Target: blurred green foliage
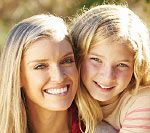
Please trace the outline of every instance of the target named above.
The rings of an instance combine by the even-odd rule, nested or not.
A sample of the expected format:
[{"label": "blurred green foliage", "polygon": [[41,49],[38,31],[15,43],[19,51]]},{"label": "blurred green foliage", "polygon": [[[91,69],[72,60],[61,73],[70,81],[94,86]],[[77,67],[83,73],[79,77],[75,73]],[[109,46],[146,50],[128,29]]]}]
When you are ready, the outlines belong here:
[{"label": "blurred green foliage", "polygon": [[72,16],[77,13],[79,9],[84,8],[82,7],[88,8],[95,5],[107,3],[116,3],[114,4],[121,3],[128,3],[129,7],[130,8],[138,14],[148,25],[150,28],[150,15],[149,17],[150,11],[150,0],[104,0],[4,0],[0,2],[0,46],[3,45],[7,35],[9,31],[12,27],[16,23],[21,20],[28,17],[37,14],[46,13],[50,13],[63,17],[65,20],[68,17]]},{"label": "blurred green foliage", "polygon": [[85,1],[81,2],[80,6],[82,9],[83,6],[87,8],[91,7],[92,4],[93,6],[96,5],[104,4],[105,2],[105,4],[112,3],[117,3],[115,4],[119,3],[117,4],[124,2],[124,0],[83,0]]}]

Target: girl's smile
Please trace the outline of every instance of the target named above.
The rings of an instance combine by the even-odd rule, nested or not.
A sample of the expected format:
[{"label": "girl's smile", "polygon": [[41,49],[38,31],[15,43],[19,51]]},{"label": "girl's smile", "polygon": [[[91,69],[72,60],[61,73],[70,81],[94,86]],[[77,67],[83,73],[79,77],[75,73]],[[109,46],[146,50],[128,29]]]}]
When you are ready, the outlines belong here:
[{"label": "girl's smile", "polygon": [[[111,41],[107,39],[97,43],[90,49],[88,53],[83,60],[81,67],[81,76],[83,83],[88,90],[91,95],[96,99],[100,101],[106,101],[112,99],[122,92],[129,84],[131,80],[133,74],[134,54],[130,48],[125,44],[119,44],[119,42],[112,42],[114,43],[113,45]],[[126,49],[128,50],[123,50]]]},{"label": "girl's smile", "polygon": [[112,90],[115,86],[106,86],[99,83],[95,81],[93,81],[96,87],[98,87],[99,90],[100,88],[102,92],[107,92]]}]

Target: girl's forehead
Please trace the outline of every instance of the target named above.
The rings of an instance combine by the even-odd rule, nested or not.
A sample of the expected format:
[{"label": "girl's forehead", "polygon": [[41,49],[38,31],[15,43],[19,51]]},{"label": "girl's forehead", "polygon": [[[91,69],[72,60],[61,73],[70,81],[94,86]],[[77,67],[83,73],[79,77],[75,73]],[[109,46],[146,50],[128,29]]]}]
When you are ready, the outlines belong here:
[{"label": "girl's forehead", "polygon": [[135,53],[127,46],[129,45],[124,44],[118,45],[120,44],[102,43],[104,44],[100,44],[94,47],[89,50],[87,55],[93,55],[95,56],[104,58],[110,61],[111,63],[111,61],[116,62],[118,59],[118,61],[121,60],[133,60],[134,58]]},{"label": "girl's forehead", "polygon": [[96,46],[102,44],[106,44],[109,45],[107,44],[111,45],[109,44],[114,45],[118,45],[122,44],[131,45],[129,40],[125,39],[121,37],[114,36],[110,36],[112,37],[102,38],[100,37],[96,39],[93,39],[92,44],[91,42],[92,45],[90,46]]},{"label": "girl's forehead", "polygon": [[114,45],[112,46],[116,45],[117,48],[118,45],[122,45],[123,47],[128,49],[132,51],[131,52],[135,51],[134,44],[131,43],[134,43],[130,41],[130,40],[122,38],[123,37],[118,38],[120,37],[116,38],[111,37],[104,39],[95,41],[95,42],[90,45],[90,49],[101,46],[102,45],[111,45],[109,46]]}]

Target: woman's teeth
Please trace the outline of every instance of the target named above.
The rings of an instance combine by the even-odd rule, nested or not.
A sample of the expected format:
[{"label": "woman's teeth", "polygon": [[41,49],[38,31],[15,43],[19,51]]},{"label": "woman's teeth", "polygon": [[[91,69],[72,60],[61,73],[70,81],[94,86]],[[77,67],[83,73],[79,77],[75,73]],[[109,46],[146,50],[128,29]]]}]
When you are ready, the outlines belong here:
[{"label": "woman's teeth", "polygon": [[57,89],[50,89],[46,90],[47,93],[52,94],[61,94],[67,92],[68,88],[67,90],[67,85],[66,87]]}]

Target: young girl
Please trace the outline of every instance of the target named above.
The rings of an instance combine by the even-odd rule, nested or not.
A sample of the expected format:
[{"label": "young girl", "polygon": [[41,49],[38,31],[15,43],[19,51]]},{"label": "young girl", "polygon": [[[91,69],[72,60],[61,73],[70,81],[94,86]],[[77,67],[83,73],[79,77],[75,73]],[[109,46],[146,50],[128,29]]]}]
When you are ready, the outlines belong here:
[{"label": "young girl", "polygon": [[61,18],[51,15],[46,15],[36,15],[32,17],[26,19],[20,22],[11,30],[6,43],[3,50],[1,54],[0,67],[1,71],[0,72],[0,132],[3,133],[48,133],[70,133],[68,132],[76,133],[80,133],[78,125],[77,117],[75,117],[75,113],[76,113],[74,108],[70,108],[68,113],[67,110],[70,106],[75,96],[78,85],[78,74],[74,60],[74,56],[70,40],[68,36],[67,29],[64,22]]},{"label": "young girl", "polygon": [[[102,5],[93,8],[83,14],[76,19],[71,32],[74,48],[78,62],[77,63],[81,78],[81,87],[78,91],[77,100],[78,107],[81,118],[85,123],[91,123],[94,119],[98,123],[101,119],[101,111],[103,115],[103,120],[111,125],[121,133],[150,133],[150,38],[148,30],[139,17],[132,12],[132,11],[125,7],[117,5]],[[87,115],[89,117],[87,120]]]}]

